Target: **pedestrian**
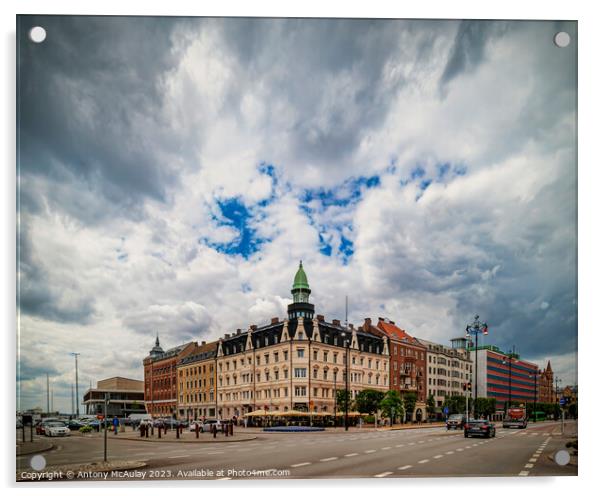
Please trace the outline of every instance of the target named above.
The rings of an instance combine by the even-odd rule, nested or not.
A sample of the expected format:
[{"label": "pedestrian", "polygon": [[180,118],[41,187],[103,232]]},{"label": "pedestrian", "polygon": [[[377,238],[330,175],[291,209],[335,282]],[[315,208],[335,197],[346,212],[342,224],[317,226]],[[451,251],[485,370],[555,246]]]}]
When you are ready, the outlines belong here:
[{"label": "pedestrian", "polygon": [[119,423],[119,419],[115,416],[114,415],[113,422],[114,434],[117,435],[118,433]]}]

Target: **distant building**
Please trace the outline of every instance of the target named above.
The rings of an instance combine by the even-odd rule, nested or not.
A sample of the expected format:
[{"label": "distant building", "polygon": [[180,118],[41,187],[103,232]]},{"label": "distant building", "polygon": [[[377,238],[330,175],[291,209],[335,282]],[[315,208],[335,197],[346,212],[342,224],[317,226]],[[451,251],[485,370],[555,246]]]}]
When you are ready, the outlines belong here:
[{"label": "distant building", "polygon": [[[475,348],[470,348],[474,375],[476,382],[476,397],[496,398],[496,409],[501,410],[506,408],[509,402],[523,404],[532,403],[537,400],[537,383],[539,375],[539,369],[537,365],[520,359],[520,355],[516,353],[504,353],[494,346],[488,345]],[[474,388],[475,380],[473,380],[473,396],[475,392]]]},{"label": "distant building", "polygon": [[99,381],[96,388],[87,390],[84,395],[83,402],[85,406],[85,414],[92,415],[104,414],[105,396],[109,395],[107,410],[107,416],[126,417],[133,413],[145,413],[144,400],[144,383],[140,380],[131,379],[120,377],[114,377]]},{"label": "distant building", "polygon": [[408,393],[416,393],[417,400],[414,411],[406,411],[406,420],[426,420],[426,361],[427,349],[420,341],[397,326],[390,319],[379,317],[377,325],[373,326],[370,318],[366,318],[361,329],[387,340],[390,357],[390,362],[389,366],[390,374],[389,384],[391,389],[399,391],[402,396]]},{"label": "distant building", "polygon": [[180,360],[190,354],[198,346],[194,341],[163,351],[160,344],[158,335],[154,346],[143,361],[144,369],[144,400],[146,411],[154,417],[176,417],[177,413],[177,366]]},{"label": "distant building", "polygon": [[540,369],[537,386],[538,394],[538,402],[545,403],[554,403],[556,398],[554,392],[554,374],[552,368],[549,360],[546,367],[542,372]]},{"label": "distant building", "polygon": [[178,414],[180,418],[185,418],[189,420],[196,420],[202,418],[215,418],[217,406],[216,401],[216,365],[217,341],[207,343],[203,341],[200,346],[195,343],[194,349],[179,361],[177,366],[178,386]]},{"label": "distant building", "polygon": [[419,341],[426,347],[427,355],[426,373],[427,383],[427,397],[432,395],[435,401],[436,412],[439,412],[447,397],[456,396],[462,396],[466,395],[465,386],[471,380],[472,368],[472,364],[469,351],[464,347],[451,347],[429,341],[419,338]]}]

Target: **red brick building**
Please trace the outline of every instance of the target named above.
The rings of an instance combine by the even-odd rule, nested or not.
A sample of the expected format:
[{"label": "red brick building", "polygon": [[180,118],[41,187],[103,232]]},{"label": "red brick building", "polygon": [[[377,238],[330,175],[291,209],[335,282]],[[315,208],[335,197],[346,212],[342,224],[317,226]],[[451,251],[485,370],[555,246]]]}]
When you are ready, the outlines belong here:
[{"label": "red brick building", "polygon": [[417,401],[414,412],[407,412],[412,420],[426,419],[426,347],[404,330],[395,325],[395,322],[385,318],[379,317],[377,325],[373,326],[370,318],[366,318],[362,327],[365,332],[369,332],[381,337],[385,336],[388,340],[388,345],[390,356],[390,373],[389,388],[398,390],[402,396],[410,392],[416,393]]},{"label": "red brick building", "polygon": [[155,345],[143,362],[144,368],[144,398],[146,411],[154,417],[171,417],[176,415],[177,411],[177,365],[180,360],[196,349],[198,343],[190,342],[165,351],[161,348],[158,336]]},{"label": "red brick building", "polygon": [[554,374],[549,360],[545,370],[539,372],[537,388],[537,392],[538,402],[545,403],[554,403],[556,400],[554,392]]}]

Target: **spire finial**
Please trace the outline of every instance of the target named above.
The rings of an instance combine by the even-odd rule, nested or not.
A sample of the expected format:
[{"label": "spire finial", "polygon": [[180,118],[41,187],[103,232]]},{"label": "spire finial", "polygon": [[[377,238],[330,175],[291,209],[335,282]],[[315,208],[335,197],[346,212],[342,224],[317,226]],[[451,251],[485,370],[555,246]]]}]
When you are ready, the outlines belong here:
[{"label": "spire finial", "polygon": [[300,260],[299,265],[300,268],[302,268],[302,260]]},{"label": "spire finial", "polygon": [[160,346],[159,338],[159,334],[157,330],[156,341],[156,346]]}]

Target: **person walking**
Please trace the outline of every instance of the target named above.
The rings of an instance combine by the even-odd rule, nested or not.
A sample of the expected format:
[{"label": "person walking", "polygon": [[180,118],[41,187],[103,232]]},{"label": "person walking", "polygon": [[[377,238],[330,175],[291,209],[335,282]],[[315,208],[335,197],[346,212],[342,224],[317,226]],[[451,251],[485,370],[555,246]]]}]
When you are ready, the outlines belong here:
[{"label": "person walking", "polygon": [[116,435],[118,434],[119,422],[119,420],[115,415],[112,422],[113,423],[114,433]]}]

